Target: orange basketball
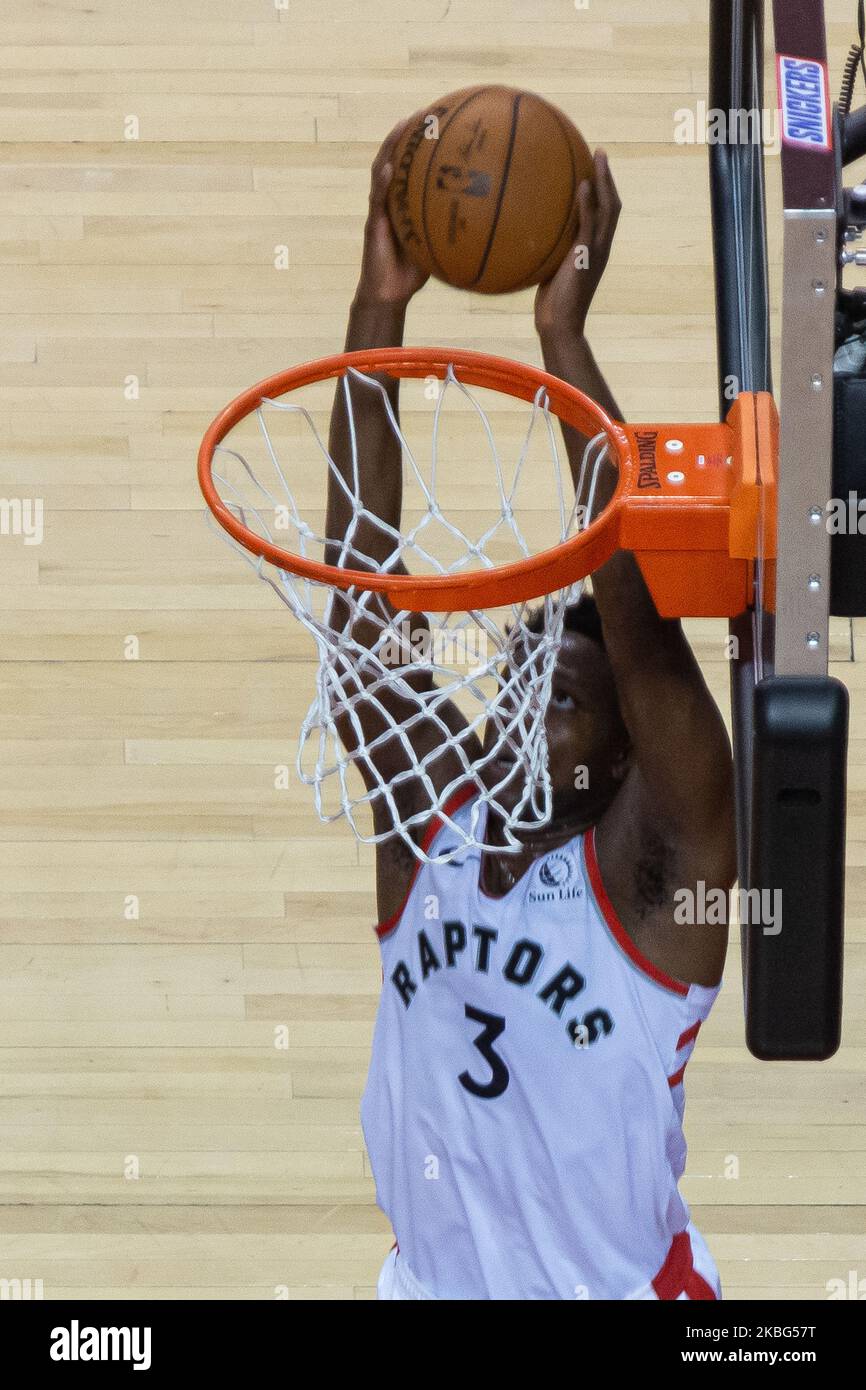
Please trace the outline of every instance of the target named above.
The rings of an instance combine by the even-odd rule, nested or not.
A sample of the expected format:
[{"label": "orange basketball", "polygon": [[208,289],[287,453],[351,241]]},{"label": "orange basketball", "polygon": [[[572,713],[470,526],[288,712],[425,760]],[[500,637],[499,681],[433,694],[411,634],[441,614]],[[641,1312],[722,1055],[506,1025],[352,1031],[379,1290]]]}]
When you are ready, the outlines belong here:
[{"label": "orange basketball", "polygon": [[408,256],[421,268],[453,286],[483,293],[502,293],[524,288],[549,278],[567,253],[576,228],[578,187],[595,173],[590,150],[575,125],[557,108],[537,94],[499,85],[469,87],[444,97],[413,116],[396,147],[388,207],[395,233]]}]

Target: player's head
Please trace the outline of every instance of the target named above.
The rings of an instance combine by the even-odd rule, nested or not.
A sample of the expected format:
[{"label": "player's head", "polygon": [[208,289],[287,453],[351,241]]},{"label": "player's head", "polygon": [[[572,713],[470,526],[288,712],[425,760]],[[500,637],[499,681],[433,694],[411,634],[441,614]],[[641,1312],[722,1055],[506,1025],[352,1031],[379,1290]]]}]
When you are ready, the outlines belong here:
[{"label": "player's head", "polygon": [[[601,619],[593,599],[586,595],[566,608],[562,640],[555,667],[545,721],[553,796],[553,818],[585,814],[599,817],[615,796],[629,767],[630,743],[619,705],[613,673],[606,650]],[[513,803],[519,795],[521,772],[516,769],[512,787],[507,782],[496,799]],[[525,620],[528,631],[536,633],[543,631],[544,613],[540,606]],[[503,764],[494,764],[485,779],[490,786],[491,777],[499,781],[506,775],[509,755],[506,749]],[[485,751],[495,740],[496,730],[490,720],[484,737]]]}]

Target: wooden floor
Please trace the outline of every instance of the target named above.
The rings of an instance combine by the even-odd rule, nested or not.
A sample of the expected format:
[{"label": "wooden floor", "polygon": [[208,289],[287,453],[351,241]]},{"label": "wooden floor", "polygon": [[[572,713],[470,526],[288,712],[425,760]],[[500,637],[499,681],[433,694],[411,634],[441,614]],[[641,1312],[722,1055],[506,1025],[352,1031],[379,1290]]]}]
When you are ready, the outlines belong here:
[{"label": "wooden floor", "polygon": [[[22,0],[1,20],[0,405],[3,496],[45,499],[44,543],[0,535],[0,1072],[0,1278],[43,1279],[45,1297],[370,1299],[391,1234],[376,1204],[358,1118],[381,970],[374,938],[373,854],[344,828],[319,825],[305,789],[274,790],[274,766],[293,761],[297,727],[310,695],[311,653],[285,612],[205,526],[193,469],[202,427],[233,393],[278,368],[339,348],[357,269],[370,159],[394,120],[448,90],[485,80],[531,87],[559,103],[610,156],[625,204],[617,246],[589,328],[597,354],[630,418],[709,420],[715,412],[714,326],[706,149],[674,144],[674,113],[707,95],[707,0],[596,0],[584,11],[558,0],[370,0],[290,0],[69,0],[61,7]],[[744,1049],[738,940],[731,943],[726,986],[688,1071],[686,1196],[718,1260],[727,1297],[826,1299],[829,1281],[866,1271],[866,631],[834,624],[834,670],[852,690],[846,1011],[843,1049],[826,1065],[759,1064]],[[429,285],[411,309],[406,340],[449,342],[539,361],[528,295],[487,300]],[[714,692],[727,704],[727,670],[719,624],[692,628]],[[854,34],[854,3],[830,0],[833,87]],[[770,252],[778,305],[779,168],[769,158]],[[277,246],[289,247],[288,269],[274,268]]]}]

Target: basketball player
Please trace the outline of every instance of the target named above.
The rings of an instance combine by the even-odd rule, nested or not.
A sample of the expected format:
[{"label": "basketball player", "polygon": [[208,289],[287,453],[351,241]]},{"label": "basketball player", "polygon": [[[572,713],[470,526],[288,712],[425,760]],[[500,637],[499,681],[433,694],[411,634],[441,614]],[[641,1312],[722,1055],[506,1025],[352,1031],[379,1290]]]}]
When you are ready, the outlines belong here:
[{"label": "basketball player", "polygon": [[[593,597],[569,608],[546,717],[554,816],[515,855],[468,849],[447,865],[421,864],[397,835],[377,846],[377,889],[383,984],[361,1117],[380,1203],[397,1237],[377,1283],[382,1299],[711,1299],[721,1297],[718,1272],[677,1188],[685,1163],[683,1075],[700,1027],[718,996],[728,927],[675,921],[677,889],[730,889],[735,877],[732,765],[726,732],[678,621],[660,620],[633,556],[620,552],[593,576]],[[604,154],[595,153],[596,187],[582,185],[577,243],[589,247],[589,268],[575,269],[571,255],[537,294],[535,318],[547,369],[593,396],[615,418],[622,418],[584,336],[587,313],[609,255],[621,204]],[[426,277],[404,259],[391,232],[384,202],[400,126],[387,139],[374,164],[360,280],[350,312],[346,350],[401,344],[407,305]],[[398,529],[401,515],[401,455],[396,436],[371,396],[353,389],[362,500],[367,511]],[[418,762],[441,749],[427,769],[440,790],[459,775],[461,764],[433,721],[414,725],[411,742]],[[357,762],[369,790],[377,785],[370,756],[386,782],[412,765],[396,737]],[[331,457],[348,477],[352,452],[345,409],[338,389],[331,421]],[[394,542],[371,521],[362,521],[354,535],[358,551],[383,564]],[[352,515],[341,489],[329,480],[327,536],[344,538]],[[483,746],[453,705],[446,715],[453,739],[480,757]],[[397,808],[406,816],[430,805],[422,784],[403,781]],[[420,840],[433,853],[449,848],[449,831],[433,818]],[[445,808],[456,819],[467,817],[479,787],[469,784]],[[383,729],[372,700],[359,709],[366,745]],[[566,426],[566,445],[575,478],[586,441]],[[380,633],[355,619],[353,636],[368,647]],[[398,719],[411,713],[392,692],[377,690]],[[350,753],[359,751],[355,733],[345,717],[338,731]],[[375,801],[376,832],[389,828],[387,805]],[[382,376],[396,415],[400,385]],[[507,759],[492,771],[497,783],[509,772]],[[342,563],[365,564],[352,550]]]}]

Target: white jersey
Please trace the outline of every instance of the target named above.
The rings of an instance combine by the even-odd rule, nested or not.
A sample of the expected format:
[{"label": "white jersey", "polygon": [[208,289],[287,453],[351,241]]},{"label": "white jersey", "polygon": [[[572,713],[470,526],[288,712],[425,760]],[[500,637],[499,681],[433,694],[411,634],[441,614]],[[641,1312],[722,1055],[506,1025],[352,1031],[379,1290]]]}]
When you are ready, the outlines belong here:
[{"label": "white jersey", "polygon": [[[719,989],[678,982],[645,959],[619,923],[599,877],[592,830],[537,859],[514,887],[502,897],[488,897],[479,884],[481,850],[465,850],[448,865],[419,865],[402,909],[379,928],[383,983],[361,1116],[380,1206],[391,1220],[406,1278],[417,1293],[387,1295],[453,1299],[712,1298],[720,1295],[717,1274],[677,1186],[685,1164],[683,1071]],[[446,822],[434,821],[424,843],[440,854],[456,841]],[[469,819],[471,790],[444,809],[455,823]]]}]

